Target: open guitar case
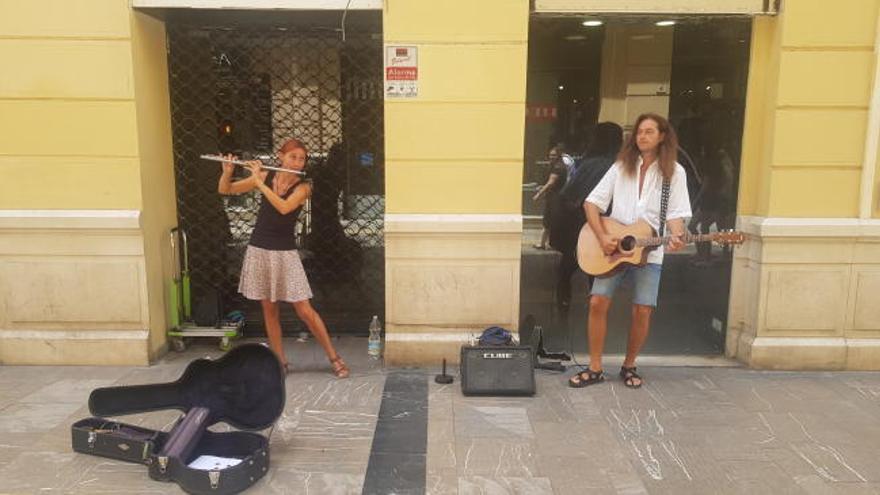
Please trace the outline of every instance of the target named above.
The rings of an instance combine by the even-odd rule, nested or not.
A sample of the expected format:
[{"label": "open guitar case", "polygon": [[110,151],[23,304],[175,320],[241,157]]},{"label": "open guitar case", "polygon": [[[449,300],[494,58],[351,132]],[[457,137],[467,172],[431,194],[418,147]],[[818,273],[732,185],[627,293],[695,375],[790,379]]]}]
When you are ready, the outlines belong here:
[{"label": "open guitar case", "polygon": [[[274,353],[262,344],[247,344],[236,347],[217,360],[201,359],[191,362],[177,381],[168,383],[112,387],[95,389],[89,397],[89,410],[94,416],[72,424],[72,448],[78,452],[146,465],[151,478],[161,481],[174,481],[186,492],[197,494],[234,494],[249,488],[267,473],[269,465],[269,438],[257,432],[272,427],[283,412],[285,401],[284,371]],[[179,409],[185,413],[167,433],[110,420],[105,417],[165,410]],[[221,422],[243,431],[215,432],[207,428]]]}]

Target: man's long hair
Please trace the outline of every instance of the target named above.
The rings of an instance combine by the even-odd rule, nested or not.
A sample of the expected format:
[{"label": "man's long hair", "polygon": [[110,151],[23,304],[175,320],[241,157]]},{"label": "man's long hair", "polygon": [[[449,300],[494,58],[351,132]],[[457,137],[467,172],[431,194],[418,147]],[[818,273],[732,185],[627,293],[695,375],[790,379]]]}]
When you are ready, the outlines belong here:
[{"label": "man's long hair", "polygon": [[640,153],[637,143],[637,134],[639,127],[644,120],[651,120],[655,122],[662,137],[662,141],[658,145],[657,155],[660,168],[665,179],[670,180],[674,174],[677,157],[678,140],[674,130],[665,117],[652,113],[645,113],[638,117],[632,130],[618,156],[625,173],[629,175],[636,175]]}]

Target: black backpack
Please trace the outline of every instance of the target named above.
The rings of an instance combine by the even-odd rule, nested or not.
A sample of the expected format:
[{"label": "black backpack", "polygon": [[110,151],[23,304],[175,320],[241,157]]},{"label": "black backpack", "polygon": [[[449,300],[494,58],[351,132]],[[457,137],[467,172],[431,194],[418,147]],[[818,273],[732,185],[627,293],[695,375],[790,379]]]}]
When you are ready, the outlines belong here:
[{"label": "black backpack", "polygon": [[197,326],[206,327],[220,328],[223,316],[222,299],[221,292],[217,289],[208,289],[206,293],[197,299],[193,307],[192,314],[193,321]]},{"label": "black backpack", "polygon": [[478,341],[480,346],[492,346],[513,345],[513,338],[511,332],[501,327],[496,326],[492,326],[483,331]]}]

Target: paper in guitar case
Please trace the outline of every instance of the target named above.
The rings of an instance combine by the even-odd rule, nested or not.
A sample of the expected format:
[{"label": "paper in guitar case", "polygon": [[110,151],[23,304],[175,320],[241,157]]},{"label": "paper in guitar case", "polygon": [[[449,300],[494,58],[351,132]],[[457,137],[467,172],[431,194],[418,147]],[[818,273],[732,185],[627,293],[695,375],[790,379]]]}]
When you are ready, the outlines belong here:
[{"label": "paper in guitar case", "polygon": [[[283,412],[285,395],[283,371],[274,353],[263,345],[249,344],[237,347],[216,361],[201,359],[191,362],[178,381],[168,383],[101,388],[93,391],[89,399],[90,410],[96,417],[76,422],[72,428],[73,448],[79,452],[146,464],[152,478],[161,481],[173,481],[187,492],[197,494],[231,494],[240,492],[255,484],[269,469],[269,438],[256,432],[271,427]],[[103,417],[156,411],[177,408],[185,413],[168,432],[160,432],[109,420]],[[244,431],[213,432],[206,429],[220,421]],[[226,459],[220,464],[206,467],[195,461],[204,457]]]}]

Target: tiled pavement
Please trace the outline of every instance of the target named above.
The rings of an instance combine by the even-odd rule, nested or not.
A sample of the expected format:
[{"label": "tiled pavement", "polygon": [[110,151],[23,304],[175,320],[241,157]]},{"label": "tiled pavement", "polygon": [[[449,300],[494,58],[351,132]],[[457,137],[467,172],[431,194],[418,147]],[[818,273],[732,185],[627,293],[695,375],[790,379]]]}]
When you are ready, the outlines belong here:
[{"label": "tiled pavement", "polygon": [[[871,493],[880,494],[880,373],[759,372],[733,367],[692,367],[644,366],[646,385],[642,390],[627,390],[618,379],[584,389],[568,389],[563,375],[538,371],[538,395],[533,398],[466,398],[461,395],[459,382],[444,387],[433,382],[434,369],[387,370],[367,359],[365,338],[345,338],[337,343],[355,373],[349,380],[336,380],[315,343],[286,342],[296,371],[287,378],[287,406],[272,435],[272,469],[248,493],[333,494],[362,493],[367,476],[406,476],[424,472],[424,492],[433,494],[728,493]],[[85,402],[92,388],[117,384],[152,383],[176,379],[191,359],[219,353],[212,347],[202,346],[167,357],[152,367],[0,367],[0,493],[183,493],[176,485],[150,481],[144,467],[71,452],[69,425],[89,415]],[[382,426],[377,429],[386,381],[391,373],[427,388],[427,455],[419,455],[418,434],[392,434],[395,424],[418,428],[418,412],[385,407]],[[121,418],[126,422],[167,429],[179,413],[170,411]],[[381,431],[373,457],[401,459],[401,465],[385,474],[371,458],[375,431]],[[402,483],[394,493],[420,493],[420,487]],[[413,408],[424,408],[425,401],[413,401]],[[394,482],[367,486],[396,486]]]}]

